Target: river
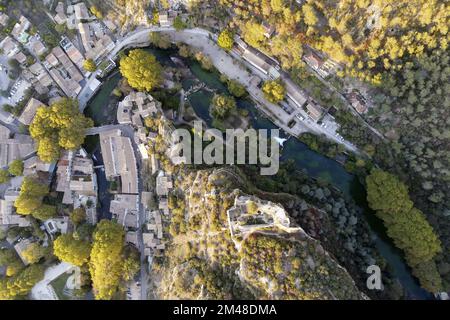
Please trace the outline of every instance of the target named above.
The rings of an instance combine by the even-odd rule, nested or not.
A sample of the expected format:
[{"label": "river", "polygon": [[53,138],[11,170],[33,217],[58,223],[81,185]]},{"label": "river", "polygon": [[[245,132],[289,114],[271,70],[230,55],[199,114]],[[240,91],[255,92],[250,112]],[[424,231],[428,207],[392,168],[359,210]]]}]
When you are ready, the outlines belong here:
[{"label": "river", "polygon": [[[363,215],[369,226],[372,237],[379,252],[387,262],[394,277],[398,278],[404,289],[407,297],[411,299],[429,299],[433,296],[419,286],[417,281],[412,275],[403,258],[402,252],[393,245],[391,239],[387,237],[385,228],[382,223],[368,207],[365,190],[356,177],[350,173],[338,162],[312,150],[305,144],[292,137],[283,144],[281,160],[293,159],[298,169],[306,171],[308,175],[314,178],[322,178],[342,191],[345,196],[354,200],[357,205],[363,209]],[[85,114],[91,116],[97,125],[114,123],[116,114],[116,105],[115,100],[112,96],[112,92],[121,78],[120,73],[116,72],[104,82],[102,87],[90,102],[85,110]],[[204,83],[210,88],[220,92],[227,92],[227,89],[220,80],[218,74],[204,71],[197,62],[190,60],[183,60],[190,69],[194,77],[182,80],[182,85],[185,90],[189,88],[196,79]],[[209,126],[213,122],[209,112],[209,105],[213,94],[204,89],[190,95],[188,99],[198,116],[202,118]],[[258,111],[253,103],[245,99],[237,99],[238,108],[249,110],[250,122],[255,129],[273,129],[277,128],[273,123]],[[149,48],[145,49],[154,54],[161,63],[173,67],[174,63],[170,60],[170,56],[174,51],[166,51],[158,49]],[[99,194],[105,194],[101,189],[99,185]],[[106,202],[100,199],[100,203],[109,202],[109,197]],[[101,183],[103,189],[106,183]],[[280,136],[285,136],[283,131]],[[99,180],[105,179],[100,176]],[[105,215],[105,210],[101,210]]]}]

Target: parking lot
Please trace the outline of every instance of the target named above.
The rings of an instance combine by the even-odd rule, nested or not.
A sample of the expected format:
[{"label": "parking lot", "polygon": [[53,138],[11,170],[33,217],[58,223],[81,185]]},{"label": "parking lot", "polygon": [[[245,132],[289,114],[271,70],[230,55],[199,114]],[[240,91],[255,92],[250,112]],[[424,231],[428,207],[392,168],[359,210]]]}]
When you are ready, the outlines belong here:
[{"label": "parking lot", "polygon": [[11,88],[10,92],[10,96],[7,97],[8,101],[7,103],[13,105],[13,106],[22,101],[25,95],[25,90],[29,88],[31,86],[28,82],[24,80],[18,79],[13,85]]}]

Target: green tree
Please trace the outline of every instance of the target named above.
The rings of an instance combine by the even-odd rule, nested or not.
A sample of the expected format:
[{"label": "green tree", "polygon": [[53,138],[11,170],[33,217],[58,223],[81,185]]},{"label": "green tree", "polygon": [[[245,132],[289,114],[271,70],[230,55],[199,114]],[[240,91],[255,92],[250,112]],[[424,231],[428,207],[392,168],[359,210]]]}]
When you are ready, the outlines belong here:
[{"label": "green tree", "polygon": [[185,24],[180,16],[176,16],[173,23],[173,27],[178,31],[179,31],[186,28],[187,27],[186,24]]},{"label": "green tree", "polygon": [[77,101],[69,98],[62,98],[47,108],[42,107],[38,109],[36,114],[30,126],[30,135],[37,141],[38,147],[38,156],[45,162],[55,162],[59,157],[61,148],[69,150],[74,150],[80,147],[84,141],[86,128],[93,126],[93,121],[89,118],[85,117],[79,110]]},{"label": "green tree", "polygon": [[86,71],[91,72],[93,72],[97,70],[97,67],[93,59],[86,59],[83,63],[83,67]]},{"label": "green tree", "polygon": [[80,267],[88,262],[91,250],[91,245],[88,241],[74,239],[72,235],[68,234],[64,234],[55,239],[53,247],[54,253],[57,258],[61,260]]},{"label": "green tree", "polygon": [[80,207],[79,208],[75,208],[70,215],[70,218],[72,222],[75,226],[77,226],[84,222],[86,219],[86,212],[84,208]]},{"label": "green tree", "polygon": [[442,280],[438,271],[436,265],[434,261],[427,261],[419,264],[412,268],[412,272],[415,277],[419,279],[421,287],[422,287],[430,292],[434,293],[441,292],[443,287],[442,284]]},{"label": "green tree", "polygon": [[238,98],[243,97],[247,92],[245,88],[245,87],[235,80],[231,80],[230,78],[227,83],[229,92],[234,96]]},{"label": "green tree", "polygon": [[220,47],[226,50],[231,50],[233,46],[234,40],[234,35],[229,29],[225,29],[219,34],[217,42]]},{"label": "green tree", "polygon": [[95,296],[99,300],[111,300],[117,291],[122,275],[123,266],[122,253],[124,242],[124,231],[121,225],[114,222],[106,220],[101,220],[96,227],[93,238],[94,238],[89,267]]},{"label": "green tree", "polygon": [[6,276],[9,277],[16,275],[19,272],[24,268],[24,266],[20,258],[19,257],[16,253],[16,252],[10,249],[0,249],[0,266],[5,266],[6,268]]},{"label": "green tree", "polygon": [[283,100],[285,96],[286,90],[284,86],[281,81],[277,80],[269,80],[265,82],[264,83],[262,89],[264,96],[269,102],[273,103],[277,103]]},{"label": "green tree", "polygon": [[226,118],[230,113],[236,109],[236,103],[233,97],[225,95],[219,94],[215,94],[212,100],[211,104],[211,113],[213,117],[221,119]]},{"label": "green tree", "polygon": [[10,176],[8,170],[0,169],[0,184],[2,184],[8,182],[10,180]]},{"label": "green tree", "polygon": [[9,166],[8,170],[11,175],[16,176],[21,176],[23,173],[24,165],[22,160],[17,159],[17,160],[12,161],[9,165]]},{"label": "green tree", "polygon": [[141,49],[135,49],[130,51],[128,56],[123,57],[120,61],[120,70],[122,74],[127,80],[130,86],[140,91],[150,91],[162,83],[162,67],[156,60],[155,56]]},{"label": "green tree", "polygon": [[438,272],[433,272],[436,268],[433,258],[442,251],[441,243],[438,237],[422,212],[413,206],[413,204],[409,197],[407,187],[394,176],[379,169],[373,169],[370,175],[366,177],[367,191],[367,197],[370,207],[376,211],[377,216],[382,219],[386,227],[388,236],[393,239],[395,245],[404,251],[407,263],[412,267],[414,273],[425,289],[435,288],[440,284],[440,280]]}]

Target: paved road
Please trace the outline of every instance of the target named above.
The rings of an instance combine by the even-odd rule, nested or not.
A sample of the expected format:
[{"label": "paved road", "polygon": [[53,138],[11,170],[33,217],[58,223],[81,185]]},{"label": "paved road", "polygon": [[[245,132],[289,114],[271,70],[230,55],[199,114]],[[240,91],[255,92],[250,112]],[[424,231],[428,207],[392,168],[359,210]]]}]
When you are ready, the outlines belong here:
[{"label": "paved road", "polygon": [[65,262],[61,262],[60,264],[47,268],[45,272],[44,279],[39,282],[32,288],[31,292],[31,296],[33,300],[58,300],[58,298],[52,287],[49,284],[54,280],[63,274],[75,268],[74,266]]}]

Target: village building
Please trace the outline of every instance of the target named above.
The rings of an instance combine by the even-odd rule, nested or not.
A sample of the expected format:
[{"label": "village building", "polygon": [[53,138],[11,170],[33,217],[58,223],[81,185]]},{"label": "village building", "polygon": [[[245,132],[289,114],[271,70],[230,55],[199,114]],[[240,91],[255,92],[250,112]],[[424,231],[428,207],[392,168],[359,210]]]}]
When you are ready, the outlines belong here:
[{"label": "village building", "polygon": [[29,248],[29,246],[33,244],[34,242],[31,241],[31,239],[23,239],[14,245],[14,248],[20,258],[24,264],[26,266],[30,264],[30,262],[25,258],[23,253]]},{"label": "village building", "polygon": [[122,136],[120,130],[113,130],[106,132],[102,132],[100,135],[101,148],[104,159],[106,178],[112,180],[117,177],[120,177],[121,186],[122,193],[137,193],[137,172],[135,155],[132,147],[131,140],[127,137]]},{"label": "village building", "polygon": [[22,124],[29,126],[34,118],[39,107],[48,107],[40,101],[34,98],[31,98],[26,105],[18,119]]},{"label": "village building", "polygon": [[144,119],[150,116],[154,117],[161,109],[161,103],[153,98],[151,95],[141,92],[137,92],[133,91],[128,95],[118,104],[117,117],[119,124],[133,124],[136,128],[143,127],[142,118]]},{"label": "village building", "polygon": [[276,61],[265,55],[261,52],[247,45],[240,37],[236,36],[235,41],[236,45],[234,49],[242,58],[259,71],[273,79],[276,79],[280,77],[279,67],[277,65]]},{"label": "village building", "polygon": [[23,172],[23,176],[27,176],[36,175],[39,173],[49,173],[54,171],[55,165],[53,164],[43,162],[38,156],[33,156],[23,161],[24,168]]},{"label": "village building", "polygon": [[26,31],[31,27],[31,23],[30,22],[26,17],[22,16],[21,16],[18,21],[14,26],[11,32],[11,35],[16,39],[23,44],[25,44],[28,40],[29,35]]},{"label": "village building", "polygon": [[264,29],[264,36],[269,39],[271,38],[275,31],[275,27],[270,25],[263,21],[262,26]]},{"label": "village building", "polygon": [[51,78],[49,74],[39,62],[36,62],[27,69],[34,75],[37,82],[33,82],[33,86],[38,84],[43,87],[47,89],[54,83],[53,79]]},{"label": "village building", "polygon": [[125,242],[128,243],[132,244],[136,247],[138,247],[138,233],[135,231],[127,231],[125,237]]},{"label": "village building", "polygon": [[87,59],[91,59],[97,62],[104,56],[114,49],[115,44],[113,40],[105,32],[101,27],[100,23],[96,21],[92,22],[84,23],[79,23],[78,26],[79,31],[84,49],[85,49]]},{"label": "village building", "polygon": [[160,12],[159,15],[159,23],[161,27],[171,27],[173,23],[173,19],[169,16],[168,12]]},{"label": "village building", "polygon": [[10,37],[8,36],[0,42],[0,49],[2,49],[4,54],[9,57],[11,58],[12,57],[19,52],[20,52],[20,49],[17,43]]},{"label": "village building", "polygon": [[78,48],[74,46],[72,42],[66,37],[62,37],[64,38],[60,41],[60,44],[63,49],[71,61],[77,66],[79,70],[83,71],[84,56],[81,53]]},{"label": "village building", "polygon": [[6,27],[8,23],[9,19],[9,16],[6,14],[2,12],[0,12],[0,24],[1,26]]},{"label": "village building", "polygon": [[16,133],[12,133],[9,129],[5,127],[0,124],[0,168],[6,167],[13,161],[17,159],[22,159],[30,155],[35,152],[35,144],[30,136]]},{"label": "village building", "polygon": [[18,198],[20,189],[23,179],[22,177],[15,177],[10,180],[10,185],[3,194],[3,199],[0,199],[0,226],[13,226],[26,227],[30,226],[30,222],[25,216],[17,214],[15,210],[14,202]]},{"label": "village building", "polygon": [[61,234],[65,234],[68,232],[69,222],[69,217],[65,216],[65,217],[52,218],[44,222],[44,226],[47,232],[52,236],[58,233]]},{"label": "village building", "polygon": [[58,24],[65,24],[67,20],[67,17],[65,13],[64,7],[64,3],[59,1],[55,9],[56,14],[53,19]]},{"label": "village building", "polygon": [[309,101],[307,105],[306,106],[306,110],[308,114],[311,118],[313,120],[316,122],[319,121],[322,116],[324,112],[323,108],[320,105],[313,101]]},{"label": "village building", "polygon": [[27,61],[27,58],[25,54],[21,51],[17,52],[13,57],[15,59],[22,65]]},{"label": "village building", "polygon": [[103,158],[104,159],[105,173],[108,180],[112,180],[119,177],[121,186],[121,192],[128,194],[138,194],[138,179],[136,161],[134,152],[130,138],[122,136],[122,132],[118,129],[100,133],[100,141]]},{"label": "village building", "polygon": [[173,184],[170,175],[164,175],[164,174],[163,170],[162,172],[161,170],[156,179],[156,194],[160,197],[162,196],[167,197],[169,192],[169,190],[173,188]]},{"label": "village building", "polygon": [[328,58],[324,60],[320,55],[313,51],[309,51],[308,53],[303,56],[303,60],[313,69],[321,76],[324,78],[328,77],[328,76],[333,73],[337,71],[336,70],[340,68],[338,64],[332,60]]},{"label": "village building", "polygon": [[84,2],[81,2],[74,5],[73,4],[73,9],[75,17],[78,22],[91,19],[88,8]]},{"label": "village building", "polygon": [[139,204],[138,195],[126,194],[116,194],[110,204],[110,210],[113,219],[118,220],[116,221],[127,229],[138,229],[138,206]]},{"label": "village building", "polygon": [[35,55],[40,56],[47,52],[47,48],[45,46],[43,42],[38,39],[32,39],[34,40],[30,41],[30,47],[33,52]]},{"label": "village building", "polygon": [[351,104],[355,109],[358,113],[363,114],[367,112],[368,110],[368,108],[364,99],[358,92],[352,91],[348,96],[348,98]]},{"label": "village building", "polygon": [[64,193],[62,203],[67,204],[75,204],[76,201],[80,207],[81,206],[82,198],[91,197],[96,198],[98,190],[97,177],[93,167],[94,167],[92,159],[88,158],[84,150],[80,149],[77,153],[70,151],[65,152],[58,162],[57,167],[57,182],[56,191]]},{"label": "village building", "polygon": [[73,98],[77,96],[81,89],[79,82],[83,80],[83,76],[78,70],[73,63],[60,47],[55,47],[50,54],[46,57],[45,62],[46,66],[49,71],[51,76],[66,95]]},{"label": "village building", "polygon": [[307,102],[307,96],[289,79],[285,79],[284,84],[286,89],[286,93],[287,101],[290,105],[297,109],[300,109],[304,107],[306,102]]}]

